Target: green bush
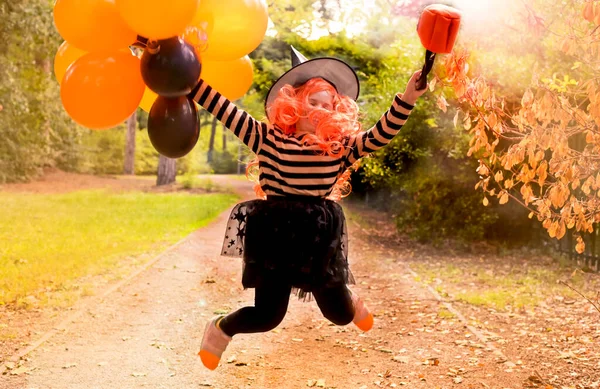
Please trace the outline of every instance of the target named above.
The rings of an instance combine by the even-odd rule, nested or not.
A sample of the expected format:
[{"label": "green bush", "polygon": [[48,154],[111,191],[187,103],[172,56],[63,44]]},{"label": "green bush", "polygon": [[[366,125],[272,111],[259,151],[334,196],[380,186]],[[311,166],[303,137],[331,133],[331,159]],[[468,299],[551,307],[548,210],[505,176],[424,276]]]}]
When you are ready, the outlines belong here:
[{"label": "green bush", "polygon": [[238,161],[237,160],[237,154],[234,154],[227,150],[225,151],[213,151],[213,158],[210,164],[211,167],[216,174],[233,174],[237,172]]},{"label": "green bush", "polygon": [[473,186],[468,182],[456,180],[456,176],[444,172],[437,166],[425,166],[413,170],[411,176],[406,178],[403,183],[404,196],[400,198],[396,212],[396,223],[400,230],[407,231],[414,237],[421,241],[435,241],[449,237],[456,238],[462,241],[476,241],[484,239],[487,229],[499,218],[492,209],[483,207],[481,200],[481,195],[473,190]]},{"label": "green bush", "polygon": [[181,184],[184,189],[191,189],[198,188],[200,185],[201,181],[199,177],[195,174],[189,172],[185,174],[178,180]]}]

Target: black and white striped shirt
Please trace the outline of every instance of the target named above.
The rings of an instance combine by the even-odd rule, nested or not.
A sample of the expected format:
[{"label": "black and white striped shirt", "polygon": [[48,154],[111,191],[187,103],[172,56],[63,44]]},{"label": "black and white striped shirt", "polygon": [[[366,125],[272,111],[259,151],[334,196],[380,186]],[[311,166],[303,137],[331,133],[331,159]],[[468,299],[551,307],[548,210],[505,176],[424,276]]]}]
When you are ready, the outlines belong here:
[{"label": "black and white striped shirt", "polygon": [[344,140],[345,151],[334,157],[324,155],[317,145],[303,145],[304,135],[286,135],[273,125],[256,120],[246,112],[237,108],[234,104],[201,80],[193,99],[223,123],[259,157],[259,182],[266,195],[294,195],[326,197],[330,194],[339,176],[357,160],[387,145],[400,130],[408,118],[413,106],[401,100],[400,95],[396,95],[391,107],[372,128]]}]

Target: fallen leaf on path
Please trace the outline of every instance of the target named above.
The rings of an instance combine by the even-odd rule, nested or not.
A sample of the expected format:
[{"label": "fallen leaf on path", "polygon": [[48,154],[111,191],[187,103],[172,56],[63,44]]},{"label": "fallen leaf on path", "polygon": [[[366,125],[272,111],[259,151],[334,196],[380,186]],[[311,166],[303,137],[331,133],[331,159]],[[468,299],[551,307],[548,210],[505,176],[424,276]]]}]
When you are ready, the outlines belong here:
[{"label": "fallen leaf on path", "polygon": [[134,377],[143,377],[147,375],[147,373],[133,372],[131,375]]},{"label": "fallen leaf on path", "polygon": [[32,368],[28,368],[24,366],[20,366],[20,367],[10,371],[10,375],[20,375],[24,373],[28,373],[34,369]]},{"label": "fallen leaf on path", "polygon": [[295,342],[301,342],[304,340],[300,338],[292,338],[291,340]]},{"label": "fallen leaf on path", "polygon": [[226,363],[230,364],[231,363],[235,362],[236,361],[236,357],[237,356],[233,355],[227,359]]},{"label": "fallen leaf on path", "polygon": [[220,308],[222,309],[218,309],[213,312],[213,313],[219,315],[226,314],[230,311],[228,309],[224,309]]},{"label": "fallen leaf on path", "polygon": [[163,342],[155,342],[157,341],[153,342],[150,345],[158,349],[161,349],[166,348],[166,344]]},{"label": "fallen leaf on path", "polygon": [[458,383],[457,384],[462,382],[463,381],[462,377],[458,376],[454,378],[453,381],[454,383]]},{"label": "fallen leaf on path", "polygon": [[397,355],[392,358],[393,361],[401,363],[408,363],[409,361],[409,357],[407,356],[403,356]]},{"label": "fallen leaf on path", "polygon": [[77,366],[77,364],[75,363],[69,363],[67,364],[61,368],[66,369],[71,368]]},{"label": "fallen leaf on path", "polygon": [[423,365],[427,365],[438,366],[439,364],[439,359],[437,358],[428,358],[422,362]]}]

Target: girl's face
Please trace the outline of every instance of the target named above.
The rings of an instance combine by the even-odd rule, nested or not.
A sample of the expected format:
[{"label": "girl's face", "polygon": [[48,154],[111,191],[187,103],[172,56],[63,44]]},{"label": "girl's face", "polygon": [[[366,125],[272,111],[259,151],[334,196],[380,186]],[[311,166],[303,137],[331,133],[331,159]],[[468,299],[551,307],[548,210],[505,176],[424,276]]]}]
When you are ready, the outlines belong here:
[{"label": "girl's face", "polygon": [[314,108],[323,109],[329,111],[333,111],[334,108],[333,103],[333,96],[329,92],[325,91],[321,91],[310,95],[308,99],[308,108],[306,112],[303,112],[302,116],[296,124],[296,128],[298,132],[302,132],[315,133],[316,129],[315,124],[310,121],[308,117],[310,113]]}]

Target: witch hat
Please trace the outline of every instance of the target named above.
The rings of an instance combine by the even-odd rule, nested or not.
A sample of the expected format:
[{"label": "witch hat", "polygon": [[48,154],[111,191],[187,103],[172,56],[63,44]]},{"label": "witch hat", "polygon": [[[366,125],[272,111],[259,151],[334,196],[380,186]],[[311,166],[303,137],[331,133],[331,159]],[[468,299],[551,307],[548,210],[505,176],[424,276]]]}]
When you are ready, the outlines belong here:
[{"label": "witch hat", "polygon": [[287,84],[297,87],[305,83],[310,79],[319,77],[324,79],[333,85],[336,89],[338,93],[349,97],[355,101],[358,97],[360,88],[358,77],[354,70],[342,60],[331,57],[322,57],[309,60],[291,45],[291,52],[292,68],[280,77],[271,87],[267,95],[265,102],[265,109],[267,109],[276,98],[280,89]]}]

